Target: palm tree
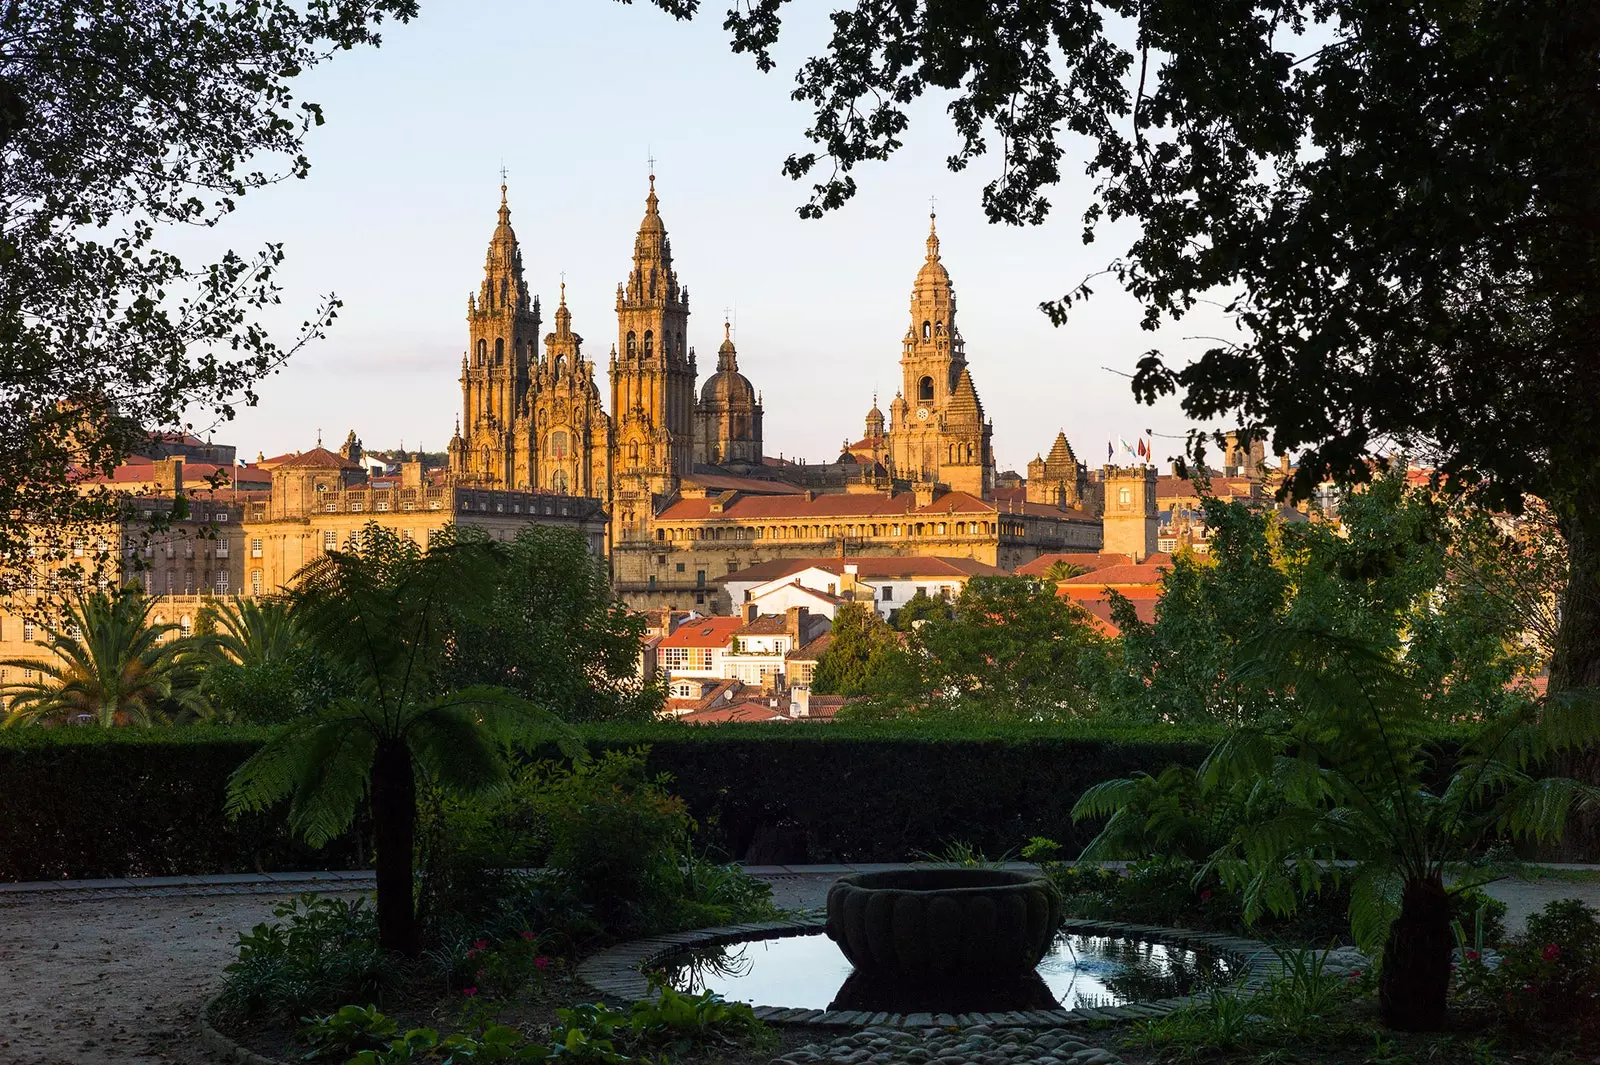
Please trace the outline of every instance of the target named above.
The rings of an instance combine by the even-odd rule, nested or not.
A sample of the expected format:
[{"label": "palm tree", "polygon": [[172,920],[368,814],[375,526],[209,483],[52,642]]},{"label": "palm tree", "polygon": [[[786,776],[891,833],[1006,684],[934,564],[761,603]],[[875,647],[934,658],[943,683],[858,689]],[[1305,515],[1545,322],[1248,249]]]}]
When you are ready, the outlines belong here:
[{"label": "palm tree", "polygon": [[245,763],[231,777],[227,807],[231,814],[260,810],[288,798],[290,828],[314,846],[321,846],[349,827],[362,800],[369,795],[375,835],[377,912],[380,946],[412,955],[419,949],[413,891],[417,772],[421,771],[447,791],[472,794],[496,786],[507,778],[501,742],[510,732],[551,716],[499,687],[483,685],[445,691],[438,679],[445,668],[454,625],[478,617],[491,601],[505,558],[502,546],[485,540],[445,544],[423,552],[389,531],[369,523],[360,551],[329,553],[298,573],[289,601],[296,621],[308,638],[341,667],[352,694],[335,698],[312,714],[292,721]]},{"label": "palm tree", "polygon": [[302,638],[286,600],[279,599],[244,599],[231,602],[210,602],[201,614],[202,624],[212,637],[211,649],[230,663],[246,667],[271,665],[285,660],[300,645]]},{"label": "palm tree", "polygon": [[207,707],[199,686],[204,639],[191,636],[171,637],[179,625],[153,623],[149,617],[155,605],[136,585],[109,592],[80,593],[62,606],[63,622],[59,627],[45,626],[48,660],[14,659],[0,662],[0,666],[34,671],[38,678],[4,685],[0,690],[10,699],[5,724],[90,721],[106,726],[126,724],[150,725],[170,720],[174,714],[204,716]]},{"label": "palm tree", "polygon": [[1062,559],[1058,559],[1046,569],[1044,576],[1047,581],[1059,582],[1088,573],[1090,571],[1085,567]]},{"label": "palm tree", "polygon": [[[1083,794],[1073,817],[1110,817],[1079,860],[1128,856],[1158,848],[1164,838],[1216,839],[1215,814],[1226,814],[1222,843],[1208,855],[1196,879],[1215,871],[1226,886],[1242,893],[1246,919],[1294,910],[1296,898],[1329,874],[1351,876],[1350,927],[1359,948],[1380,959],[1378,1012],[1385,1025],[1402,1030],[1437,1030],[1444,1022],[1452,947],[1452,896],[1493,878],[1489,871],[1445,885],[1446,869],[1474,856],[1497,838],[1559,838],[1570,809],[1600,803],[1600,788],[1540,772],[1556,757],[1600,743],[1600,700],[1581,690],[1491,715],[1451,753],[1437,744],[1424,692],[1395,662],[1392,650],[1338,635],[1315,623],[1270,632],[1249,671],[1293,700],[1293,716],[1284,724],[1235,728],[1196,770],[1105,782]],[[1435,763],[1451,755],[1455,765],[1447,779]]]}]

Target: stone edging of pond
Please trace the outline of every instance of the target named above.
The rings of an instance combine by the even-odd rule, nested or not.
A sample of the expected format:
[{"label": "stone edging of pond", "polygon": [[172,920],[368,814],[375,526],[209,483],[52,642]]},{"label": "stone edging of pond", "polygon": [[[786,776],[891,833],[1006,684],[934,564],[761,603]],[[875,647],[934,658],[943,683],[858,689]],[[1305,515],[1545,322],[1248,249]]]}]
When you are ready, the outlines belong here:
[{"label": "stone edging of pond", "polygon": [[[1202,1000],[1194,995],[1118,1006],[1000,1013],[878,1013],[754,1006],[756,1019],[769,1023],[824,1028],[919,1028],[984,1025],[1000,1027],[1061,1028],[1101,1023],[1119,1023],[1162,1016]],[[607,999],[623,1004],[650,997],[649,981],[643,970],[679,952],[737,942],[816,933],[825,927],[825,919],[819,916],[785,921],[746,924],[663,935],[628,942],[593,955],[577,966],[576,976]],[[1205,932],[1107,921],[1068,919],[1062,923],[1061,932],[1133,939],[1181,947],[1204,948],[1222,953],[1243,966],[1243,975],[1231,986],[1247,991],[1260,991],[1283,970],[1277,955],[1262,941]]]},{"label": "stone edging of pond", "polygon": [[211,1019],[219,996],[214,994],[204,1002],[198,1014],[197,1025],[201,1041],[215,1054],[225,1061],[239,1065],[284,1065],[276,1059],[269,1058],[250,1050],[216,1029]]}]

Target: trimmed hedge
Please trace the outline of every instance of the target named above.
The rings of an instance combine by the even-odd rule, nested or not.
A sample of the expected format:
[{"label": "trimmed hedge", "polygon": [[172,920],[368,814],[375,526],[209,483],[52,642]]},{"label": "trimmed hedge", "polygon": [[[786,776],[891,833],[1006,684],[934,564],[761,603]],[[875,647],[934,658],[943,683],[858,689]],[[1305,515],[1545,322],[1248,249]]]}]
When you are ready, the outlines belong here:
[{"label": "trimmed hedge", "polygon": [[231,821],[221,812],[227,776],[262,743],[265,732],[210,729],[117,729],[77,728],[23,729],[0,732],[0,880],[14,881],[350,868],[360,867],[371,848],[359,830],[319,851],[289,839],[281,814],[257,815]]},{"label": "trimmed hedge", "polygon": [[[1217,734],[1190,730],[1075,726],[991,728],[890,725],[737,725],[706,728],[664,722],[581,729],[591,749],[649,744],[652,769],[667,773],[701,827],[701,845],[760,863],[899,861],[959,840],[995,856],[1018,849],[1032,835],[1049,835],[1074,850],[1090,833],[1071,824],[1070,808],[1084,789],[1099,780],[1201,758]],[[266,738],[263,730],[196,727],[173,729],[29,729],[0,733],[0,880],[12,881],[361,867],[372,851],[362,830],[317,851],[289,839],[281,815],[252,816],[233,823],[221,812],[227,777]],[[553,743],[532,753],[555,757]]]}]

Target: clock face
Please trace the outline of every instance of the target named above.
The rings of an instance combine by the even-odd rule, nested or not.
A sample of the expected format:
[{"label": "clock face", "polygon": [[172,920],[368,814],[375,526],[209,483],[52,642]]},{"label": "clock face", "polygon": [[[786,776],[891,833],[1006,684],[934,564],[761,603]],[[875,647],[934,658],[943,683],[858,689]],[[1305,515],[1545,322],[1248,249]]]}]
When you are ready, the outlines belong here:
[{"label": "clock face", "polygon": [[916,413],[917,419],[925,421],[930,417],[930,412],[928,408],[924,407],[919,407]]}]

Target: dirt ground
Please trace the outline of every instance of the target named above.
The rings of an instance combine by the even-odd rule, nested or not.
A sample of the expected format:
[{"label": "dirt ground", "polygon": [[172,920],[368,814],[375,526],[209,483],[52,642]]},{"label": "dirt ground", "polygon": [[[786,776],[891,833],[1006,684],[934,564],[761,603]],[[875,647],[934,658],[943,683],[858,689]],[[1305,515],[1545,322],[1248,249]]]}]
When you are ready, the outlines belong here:
[{"label": "dirt ground", "polygon": [[[91,892],[74,897],[65,893],[13,896],[0,903],[0,1010],[6,1022],[0,1029],[0,1065],[214,1065],[215,1060],[198,1038],[195,1020],[200,1003],[217,988],[223,966],[232,958],[236,934],[267,918],[279,896],[262,894],[140,895]],[[1510,905],[1508,927],[1519,931],[1527,915],[1554,898],[1579,897],[1600,906],[1600,883],[1547,880],[1533,883],[1501,882],[1488,889]],[[773,877],[775,901],[786,908],[813,907],[822,903],[831,875]]]}]

